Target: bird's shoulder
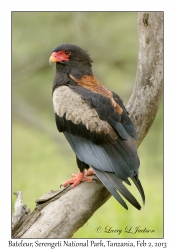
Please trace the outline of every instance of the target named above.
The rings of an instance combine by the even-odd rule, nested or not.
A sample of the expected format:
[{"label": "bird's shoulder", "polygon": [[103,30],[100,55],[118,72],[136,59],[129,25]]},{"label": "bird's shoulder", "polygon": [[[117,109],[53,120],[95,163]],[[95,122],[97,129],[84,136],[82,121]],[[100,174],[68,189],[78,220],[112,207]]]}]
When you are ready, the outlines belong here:
[{"label": "bird's shoulder", "polygon": [[136,139],[136,133],[134,125],[131,120],[125,107],[121,98],[114,92],[108,89],[101,84],[93,74],[92,76],[84,75],[79,79],[71,75],[70,76],[74,83],[75,81],[78,85],[72,84],[70,84],[70,87],[84,99],[88,102],[89,106],[94,108],[97,112],[100,118],[101,119],[107,121],[117,132],[121,138],[126,139],[128,138],[128,134],[135,139]]},{"label": "bird's shoulder", "polygon": [[87,94],[83,96],[81,89],[68,86],[61,86],[55,89],[53,93],[53,102],[54,110],[56,117],[57,128],[61,132],[67,131],[75,135],[81,136],[93,141],[97,144],[101,144],[114,143],[118,136],[115,130],[110,125],[107,121],[101,119],[98,114],[97,110],[92,106],[90,105],[87,97],[92,94],[90,90],[86,90],[83,92]]},{"label": "bird's shoulder", "polygon": [[[69,121],[73,123],[72,126],[79,125],[78,127],[84,125],[86,129],[92,133],[96,133],[99,135],[108,135],[112,140],[116,140],[118,135],[123,139],[128,139],[128,133],[133,137],[135,137],[135,129],[131,121],[120,97],[115,93],[109,90],[99,83],[99,82],[94,76],[90,76],[84,75],[81,79],[77,79],[71,75],[70,76],[71,80],[75,83],[76,82],[78,84],[69,84],[61,86],[55,89],[53,93],[53,104],[55,113],[58,117],[57,117],[56,122],[62,125],[64,121],[60,122],[60,116],[63,120],[63,116],[65,121],[65,122]],[[63,130],[63,125],[58,131]]]}]

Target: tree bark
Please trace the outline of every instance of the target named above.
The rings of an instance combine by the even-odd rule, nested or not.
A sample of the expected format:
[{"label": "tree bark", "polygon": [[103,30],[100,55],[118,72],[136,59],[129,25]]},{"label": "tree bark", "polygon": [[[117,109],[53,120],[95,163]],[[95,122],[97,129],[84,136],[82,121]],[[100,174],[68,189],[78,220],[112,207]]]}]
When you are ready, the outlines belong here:
[{"label": "tree bark", "polygon": [[[77,230],[86,223],[96,210],[101,206],[109,199],[111,195],[99,180],[92,183],[83,182],[74,189],[69,187],[56,191],[52,191],[36,201],[37,203],[35,210],[31,214],[24,204],[22,202],[22,197],[21,192],[16,192],[17,197],[15,211],[12,222],[12,238],[70,238],[74,233]],[[127,109],[136,127],[137,135],[137,147],[138,147],[148,131],[156,115],[162,95],[163,87],[163,12],[140,12],[138,15],[138,28],[139,38],[138,61],[136,80],[133,92],[127,106]],[[78,201],[78,208],[76,203],[76,201]]]},{"label": "tree bark", "polygon": [[141,142],[144,138],[151,126],[158,110],[163,90],[163,12],[140,12],[138,16],[138,32],[139,38],[138,61],[137,72],[136,76],[136,80],[133,92],[127,106],[127,108],[136,127],[137,135],[137,146],[139,146]]}]

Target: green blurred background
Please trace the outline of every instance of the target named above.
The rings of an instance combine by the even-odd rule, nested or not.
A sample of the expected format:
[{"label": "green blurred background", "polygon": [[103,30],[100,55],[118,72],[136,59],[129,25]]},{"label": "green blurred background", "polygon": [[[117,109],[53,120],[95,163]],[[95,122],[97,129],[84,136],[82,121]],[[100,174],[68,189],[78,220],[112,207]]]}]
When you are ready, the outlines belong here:
[{"label": "green blurred background", "polygon": [[[78,171],[75,160],[75,156],[64,136],[57,132],[54,117],[51,92],[53,79],[55,72],[55,66],[50,67],[48,60],[53,48],[62,43],[74,43],[87,50],[94,60],[93,72],[102,84],[118,93],[126,105],[134,86],[137,64],[138,43],[137,24],[138,12],[12,12],[12,122],[12,192],[22,190],[24,202],[32,211],[35,207],[35,200],[51,190],[59,189],[60,184],[69,178]],[[149,132],[139,148],[139,154],[141,162],[140,176],[146,195],[146,203],[140,211],[129,205],[129,211],[124,210],[114,198],[110,198],[92,217],[87,223],[74,234],[73,238],[163,238],[163,117],[163,108],[162,101],[156,118]],[[133,227],[132,232],[137,225],[142,229],[154,230],[154,233],[128,233],[124,232],[126,226]],[[113,230],[122,229],[122,234],[104,232],[107,225]],[[137,189],[132,187],[132,191],[141,203]],[[98,225],[104,228],[100,234],[95,231]],[[12,213],[16,196],[12,195]]]}]

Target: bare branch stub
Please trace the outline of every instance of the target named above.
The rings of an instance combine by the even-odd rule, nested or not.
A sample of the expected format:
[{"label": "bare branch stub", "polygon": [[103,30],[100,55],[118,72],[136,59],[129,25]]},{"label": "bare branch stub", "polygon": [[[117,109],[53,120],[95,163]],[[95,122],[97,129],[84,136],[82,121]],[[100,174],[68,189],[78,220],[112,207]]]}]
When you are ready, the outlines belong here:
[{"label": "bare branch stub", "polygon": [[15,194],[13,195],[16,195],[16,200],[14,206],[14,215],[12,217],[12,230],[15,230],[19,225],[19,224],[25,216],[30,214],[30,209],[23,203],[22,198],[22,193],[21,191],[17,191],[13,193]]}]

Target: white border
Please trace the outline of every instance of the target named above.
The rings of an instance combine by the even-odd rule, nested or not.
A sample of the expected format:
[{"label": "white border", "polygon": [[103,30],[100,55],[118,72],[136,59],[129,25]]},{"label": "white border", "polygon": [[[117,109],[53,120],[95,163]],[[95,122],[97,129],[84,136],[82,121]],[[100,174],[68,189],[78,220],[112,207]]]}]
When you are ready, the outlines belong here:
[{"label": "white border", "polygon": [[[164,148],[165,158],[165,164],[164,168],[165,176],[164,188],[165,217],[164,215],[165,225],[164,240],[160,240],[168,243],[168,249],[173,249],[174,245],[174,197],[175,189],[174,185],[175,167],[174,151],[175,147],[174,142],[175,117],[174,104],[174,98],[175,75],[174,71],[175,63],[175,28],[174,1],[160,1],[156,0],[138,1],[116,1],[112,0],[104,1],[81,1],[81,2],[73,0],[61,1],[57,0],[53,1],[36,1],[31,0],[30,2],[24,1],[6,1],[1,2],[0,19],[0,41],[1,61],[0,88],[1,86],[0,97],[0,112],[1,116],[0,131],[0,166],[1,170],[0,177],[1,202],[0,211],[0,219],[1,223],[0,230],[0,235],[1,239],[0,243],[1,249],[7,249],[11,233],[11,226],[10,216],[5,216],[11,214],[11,203],[9,198],[11,195],[11,180],[10,176],[11,166],[11,72],[10,68],[11,48],[11,11],[164,11],[165,23],[165,30],[164,34],[165,40],[165,65],[164,69],[165,79],[165,112],[164,117],[165,125],[164,132],[165,144]],[[152,242],[156,242],[156,240],[148,240]],[[147,247],[143,249],[151,249]],[[136,240],[129,240],[134,242]]]}]

